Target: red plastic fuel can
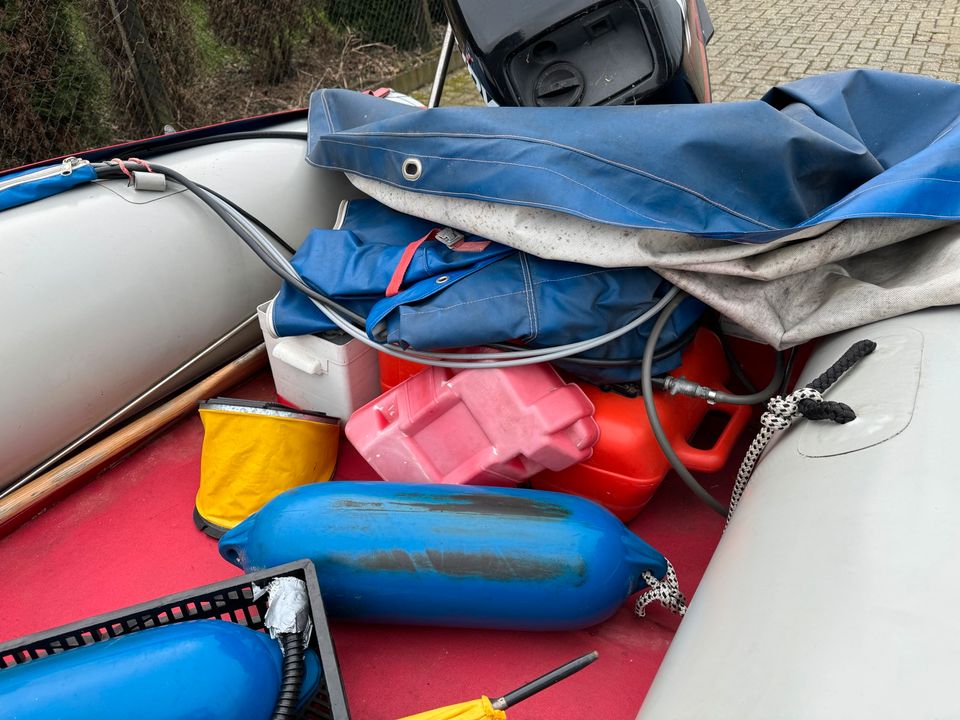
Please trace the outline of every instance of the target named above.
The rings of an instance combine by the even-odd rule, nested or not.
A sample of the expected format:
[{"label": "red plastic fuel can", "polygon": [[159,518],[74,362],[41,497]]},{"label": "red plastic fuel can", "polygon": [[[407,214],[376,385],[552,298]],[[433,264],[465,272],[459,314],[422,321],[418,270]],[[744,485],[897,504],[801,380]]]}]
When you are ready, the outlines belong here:
[{"label": "red plastic fuel can", "polygon": [[[630,397],[583,383],[581,387],[595,407],[595,418],[600,428],[600,438],[590,459],[560,472],[543,472],[531,478],[531,485],[538,489],[570,493],[591,499],[603,505],[624,521],[630,521],[651,498],[671,467],[652,434],[641,397]],[[700,399],[657,393],[654,400],[661,423],[672,445],[685,465],[693,471],[716,472],[724,466],[751,415],[751,410],[748,406],[710,405]],[[683,353],[681,366],[671,373],[720,390],[729,379],[729,369],[718,338],[708,330],[701,329]],[[695,447],[689,442],[709,417],[710,423],[722,420],[722,427],[708,448]]]},{"label": "red plastic fuel can", "polygon": [[406,379],[428,368],[429,366],[393,356],[380,352],[379,357],[380,381],[381,391],[385,393]]}]

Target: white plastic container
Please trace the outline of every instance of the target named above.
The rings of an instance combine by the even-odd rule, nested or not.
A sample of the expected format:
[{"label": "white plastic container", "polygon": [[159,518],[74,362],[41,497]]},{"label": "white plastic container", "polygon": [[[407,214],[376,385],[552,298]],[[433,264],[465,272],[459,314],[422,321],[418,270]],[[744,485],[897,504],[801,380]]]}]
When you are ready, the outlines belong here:
[{"label": "white plastic container", "polygon": [[271,318],[272,300],[258,307],[258,315],[278,396],[281,402],[304,410],[319,411],[345,422],[355,410],[380,395],[378,353],[358,340],[345,338],[333,340],[313,335],[278,337],[274,331]]}]

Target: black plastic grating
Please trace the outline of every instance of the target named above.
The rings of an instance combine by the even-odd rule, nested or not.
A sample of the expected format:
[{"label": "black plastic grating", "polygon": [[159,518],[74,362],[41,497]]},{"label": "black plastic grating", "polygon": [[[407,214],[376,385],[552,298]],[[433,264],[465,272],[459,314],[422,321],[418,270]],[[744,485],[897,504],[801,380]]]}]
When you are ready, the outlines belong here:
[{"label": "black plastic grating", "polygon": [[310,646],[318,653],[323,669],[322,678],[318,690],[299,716],[300,720],[350,720],[335,652],[313,567],[308,561],[300,561],[193,590],[12,641],[0,645],[0,670],[143,629],[189,620],[217,618],[262,631],[267,596],[253,601],[253,585],[264,586],[274,577],[295,576],[306,581],[314,625]]}]

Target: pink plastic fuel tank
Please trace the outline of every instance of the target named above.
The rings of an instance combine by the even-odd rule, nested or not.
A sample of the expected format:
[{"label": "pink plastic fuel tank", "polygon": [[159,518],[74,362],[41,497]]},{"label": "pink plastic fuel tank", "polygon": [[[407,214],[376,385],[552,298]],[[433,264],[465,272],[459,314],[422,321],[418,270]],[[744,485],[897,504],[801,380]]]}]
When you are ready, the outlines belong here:
[{"label": "pink plastic fuel tank", "polygon": [[457,372],[436,366],[412,376],[354,413],[344,428],[348,439],[383,478],[392,481],[456,484],[514,485],[545,469],[560,470],[589,458],[599,437],[599,429],[592,416],[595,408],[578,386],[566,383],[546,364],[501,369],[483,368]]}]

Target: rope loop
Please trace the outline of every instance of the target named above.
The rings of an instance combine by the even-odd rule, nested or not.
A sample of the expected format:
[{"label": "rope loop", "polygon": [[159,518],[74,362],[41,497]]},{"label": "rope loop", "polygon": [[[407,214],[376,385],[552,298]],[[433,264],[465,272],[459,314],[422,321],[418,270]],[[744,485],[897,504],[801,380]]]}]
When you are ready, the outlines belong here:
[{"label": "rope loop", "polygon": [[641,576],[648,585],[648,589],[639,596],[635,605],[635,612],[638,617],[645,617],[647,606],[656,601],[671,612],[681,616],[685,615],[687,608],[685,597],[680,590],[677,574],[671,563],[666,559],[666,573],[662,579],[658,579],[649,571],[642,572]]},{"label": "rope loop", "polygon": [[775,433],[789,428],[797,418],[802,416],[812,420],[828,420],[838,424],[844,424],[856,418],[856,413],[846,403],[823,400],[822,393],[831,387],[843,374],[876,348],[876,343],[869,340],[861,340],[852,346],[829,368],[815,380],[785,397],[775,396],[768,401],[767,409],[760,418],[761,427],[748,449],[740,466],[731,496],[727,518],[728,524],[749,482],[756,464]]},{"label": "rope loop", "polygon": [[813,401],[817,403],[822,402],[822,396],[820,392],[808,387],[804,387],[784,397],[780,396],[774,396],[767,402],[767,411],[762,414],[760,422],[763,426],[772,430],[779,430],[786,429],[798,417],[802,414],[800,409],[802,401]]}]

